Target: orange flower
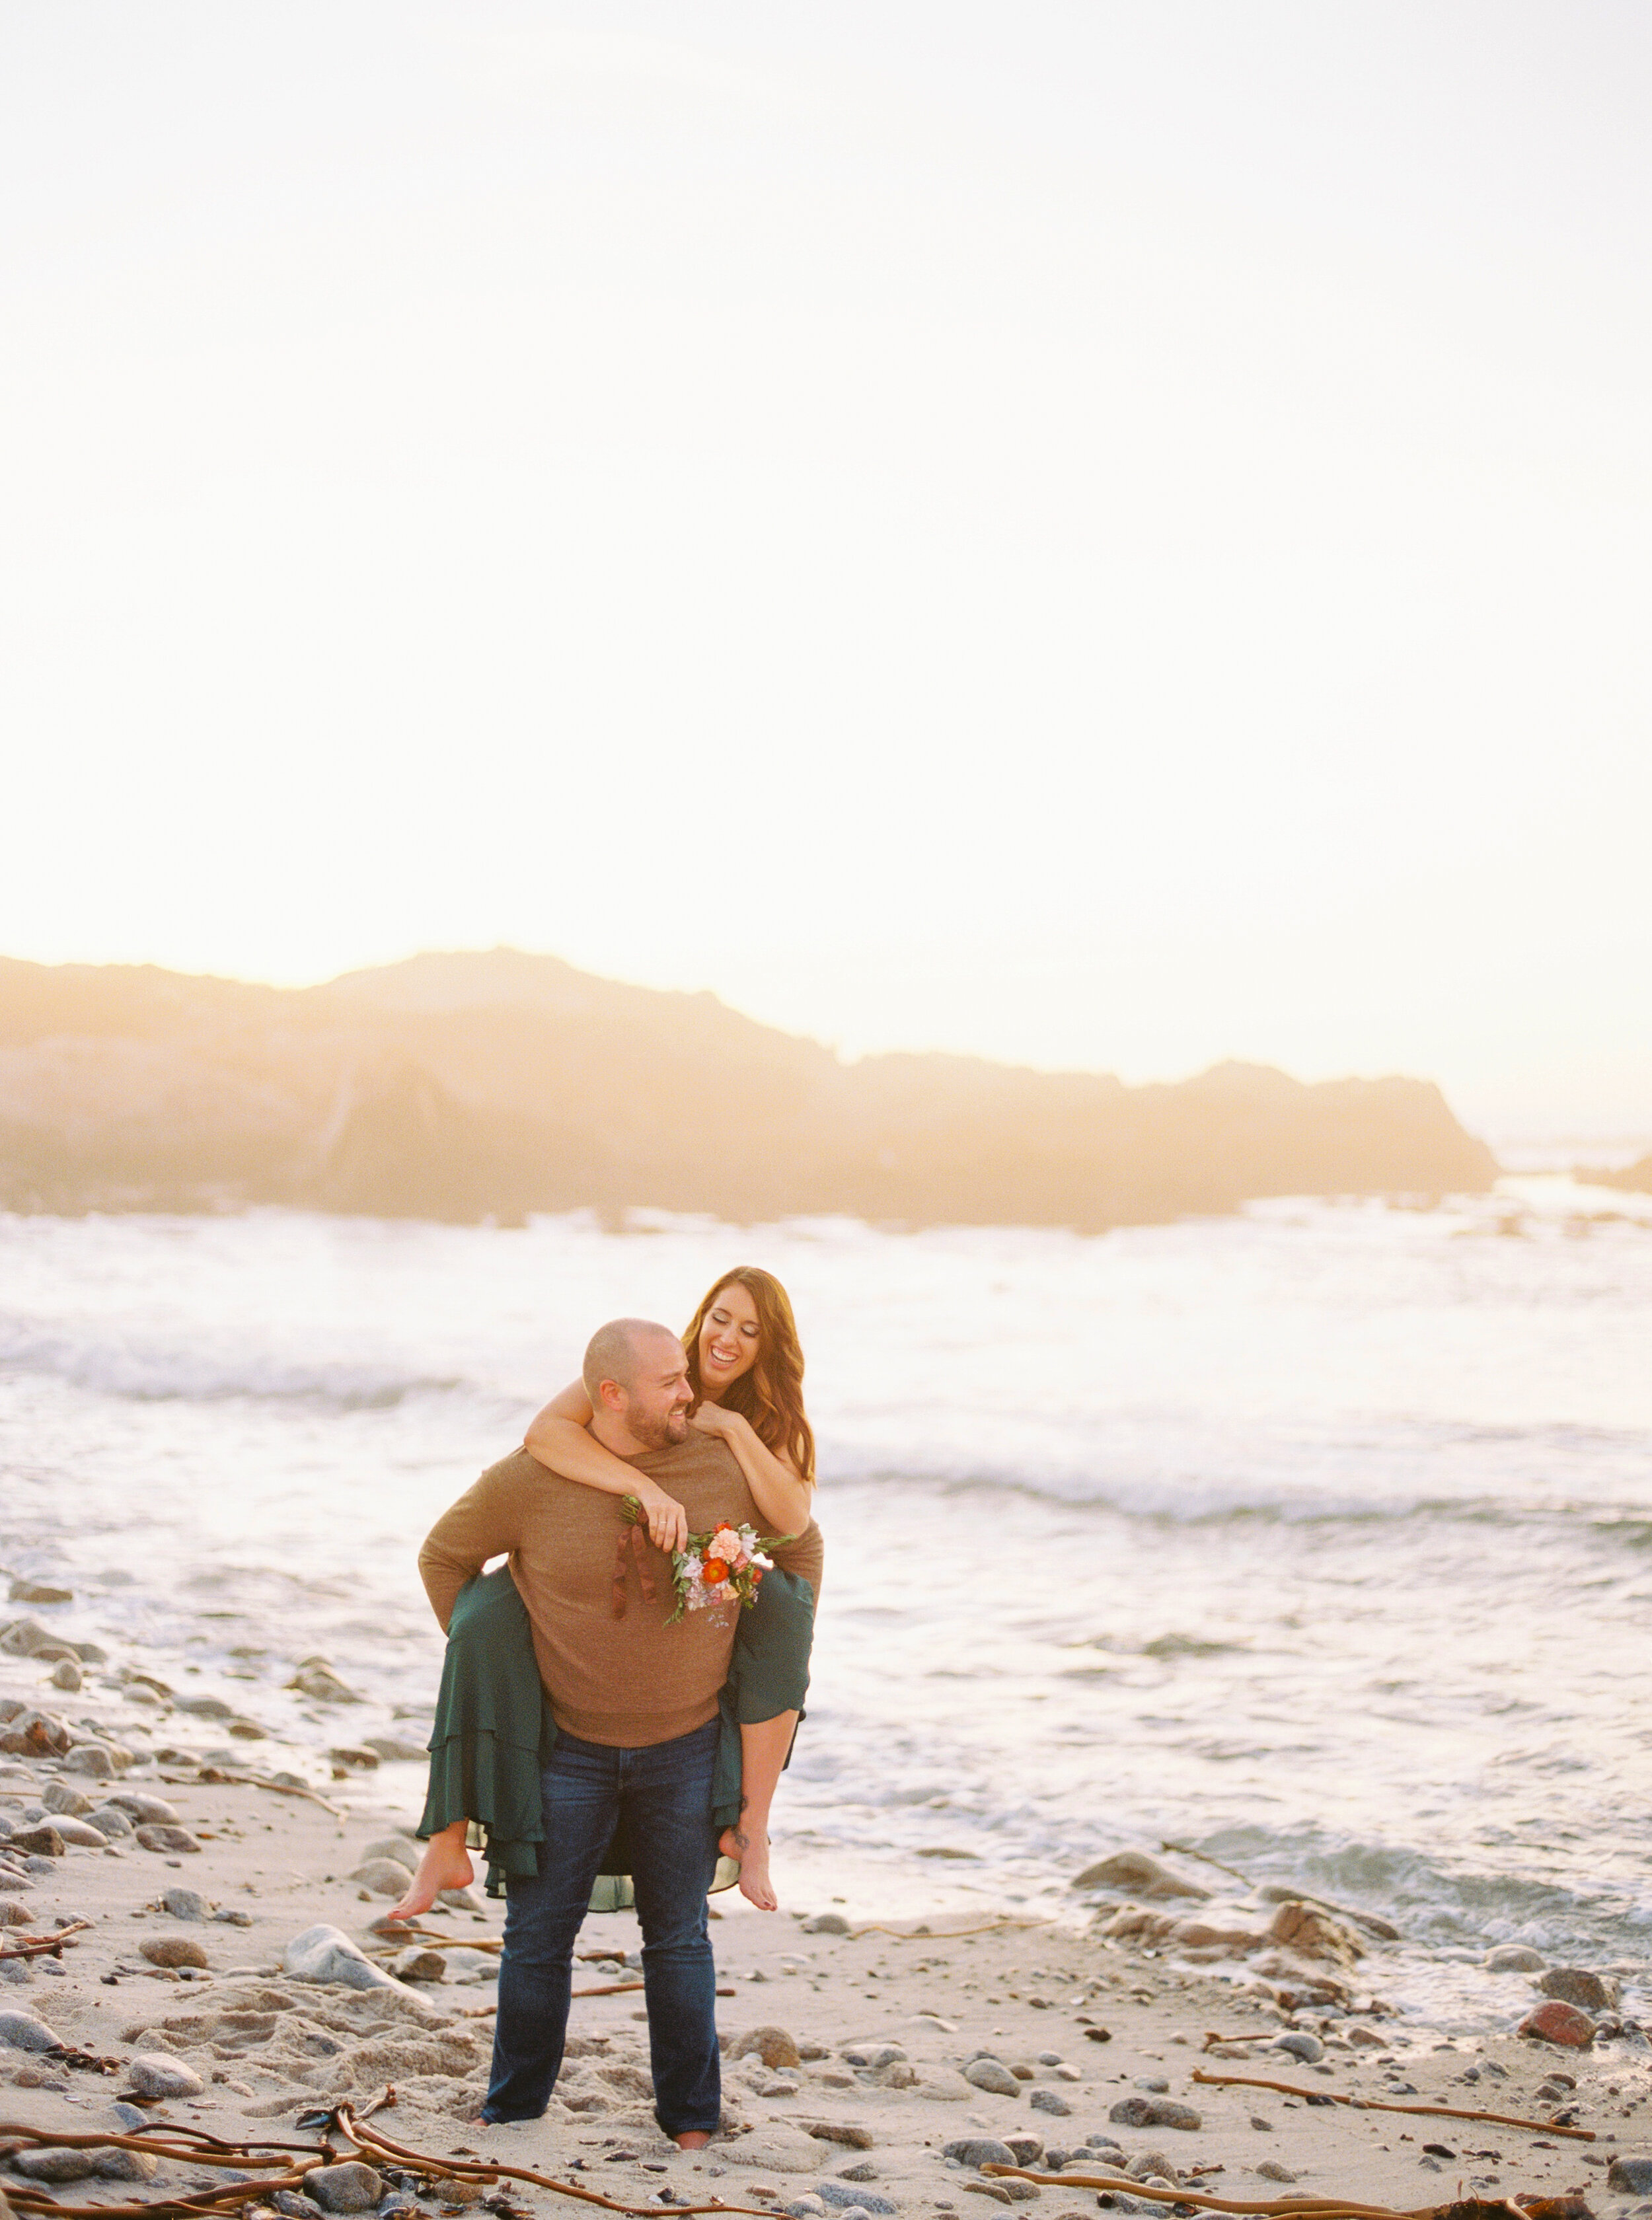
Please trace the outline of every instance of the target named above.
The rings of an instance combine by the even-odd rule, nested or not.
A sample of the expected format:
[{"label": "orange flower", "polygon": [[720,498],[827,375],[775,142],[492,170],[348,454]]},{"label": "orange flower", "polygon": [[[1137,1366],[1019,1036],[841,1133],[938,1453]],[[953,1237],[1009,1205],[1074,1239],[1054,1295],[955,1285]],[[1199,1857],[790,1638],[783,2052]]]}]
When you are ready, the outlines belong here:
[{"label": "orange flower", "polygon": [[705,1584],[708,1586],[720,1584],[728,1579],[729,1568],[724,1559],[711,1557],[704,1561],[701,1576]]}]

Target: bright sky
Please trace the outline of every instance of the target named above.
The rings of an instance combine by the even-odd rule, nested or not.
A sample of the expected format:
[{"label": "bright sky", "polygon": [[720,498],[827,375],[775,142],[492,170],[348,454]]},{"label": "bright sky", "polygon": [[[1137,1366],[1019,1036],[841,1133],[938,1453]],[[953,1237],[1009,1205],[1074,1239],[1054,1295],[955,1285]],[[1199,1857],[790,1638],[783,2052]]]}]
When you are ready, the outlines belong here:
[{"label": "bright sky", "polygon": [[1300,1073],[1426,1072],[1482,1128],[1652,1127],[1652,14],[1641,5],[1520,0],[9,0],[0,14],[0,951],[45,960],[140,960],[296,982],[433,947],[517,944],[645,983],[695,988],[848,1049],[939,1046],[1145,1078],[1243,1055]]}]

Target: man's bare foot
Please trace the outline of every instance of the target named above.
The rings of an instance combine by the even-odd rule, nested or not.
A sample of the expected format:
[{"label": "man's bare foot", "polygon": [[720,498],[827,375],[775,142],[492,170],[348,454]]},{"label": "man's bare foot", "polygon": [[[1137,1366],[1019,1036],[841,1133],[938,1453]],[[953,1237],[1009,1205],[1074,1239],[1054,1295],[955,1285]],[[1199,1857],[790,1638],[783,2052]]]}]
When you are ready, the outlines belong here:
[{"label": "man's bare foot", "polygon": [[678,2148],[686,2150],[701,2148],[709,2143],[710,2136],[707,2131],[689,2130],[678,2135],[672,2139]]},{"label": "man's bare foot", "polygon": [[769,1841],[765,1831],[752,1830],[740,1824],[724,1830],[719,1840],[720,1853],[739,1862],[740,1868],[739,1887],[740,1893],[759,1910],[776,1911],[777,1899],[770,1881],[769,1864]]},{"label": "man's bare foot", "polygon": [[462,1830],[455,1841],[452,1829],[432,1837],[426,1846],[409,1887],[385,1917],[392,1920],[408,1921],[429,1911],[443,1890],[471,1886],[475,1876],[470,1853],[464,1849]]}]

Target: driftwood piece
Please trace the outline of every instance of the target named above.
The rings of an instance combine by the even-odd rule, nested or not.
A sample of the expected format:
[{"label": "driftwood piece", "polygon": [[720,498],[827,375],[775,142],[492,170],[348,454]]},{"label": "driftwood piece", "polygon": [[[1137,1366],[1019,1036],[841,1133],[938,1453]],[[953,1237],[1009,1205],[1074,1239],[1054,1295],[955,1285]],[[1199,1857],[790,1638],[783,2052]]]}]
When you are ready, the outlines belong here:
[{"label": "driftwood piece", "polygon": [[983,2175],[1019,2178],[1040,2186],[1074,2186],[1113,2192],[1169,2204],[1194,2204],[1206,2211],[1266,2217],[1266,2220],[1593,2220],[1586,2201],[1576,2196],[1549,2198],[1531,2195],[1500,2199],[1466,2198],[1421,2208],[1398,2208],[1368,2204],[1350,2198],[1293,2197],[1273,2200],[1244,2201],[1211,2198],[1195,2187],[1157,2188],[1129,2177],[1042,2173],[988,2161],[979,2169]]},{"label": "driftwood piece", "polygon": [[84,1919],[77,1919],[48,1935],[25,1939],[15,1948],[0,1948],[0,1961],[26,1959],[44,1955],[60,1956],[65,1940],[89,1928],[90,1923]]},{"label": "driftwood piece", "polygon": [[1312,2089],[1274,2080],[1219,2074],[1195,2067],[1190,2079],[1203,2085],[1258,2086],[1318,2104],[1329,2102],[1353,2108],[1475,2121],[1527,2130],[1535,2133],[1593,2142],[1596,2131],[1481,2110],[1425,2104],[1404,2104],[1332,2091]]}]

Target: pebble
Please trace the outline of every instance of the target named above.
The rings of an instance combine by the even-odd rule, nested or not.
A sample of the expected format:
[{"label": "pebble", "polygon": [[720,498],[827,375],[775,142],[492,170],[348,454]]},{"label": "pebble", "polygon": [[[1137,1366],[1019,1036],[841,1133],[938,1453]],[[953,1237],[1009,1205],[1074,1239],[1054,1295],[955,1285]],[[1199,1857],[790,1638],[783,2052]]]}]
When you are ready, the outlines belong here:
[{"label": "pebble", "polygon": [[234,1707],[221,1699],[209,1695],[174,1695],[173,1701],[175,1709],[184,1713],[215,1720],[229,1720],[234,1717]]},{"label": "pebble", "polygon": [[175,1824],[179,1823],[180,1816],[176,1808],[165,1799],[139,1792],[123,1790],[108,1796],[106,1802],[126,1813],[134,1822]]},{"label": "pebble", "polygon": [[859,2067],[880,2068],[907,2059],[907,2054],[902,2046],[888,2043],[875,2044],[854,2043],[842,2047],[839,2054],[848,2064]]},{"label": "pebble", "polygon": [[393,1977],[369,1961],[358,1947],[334,1926],[321,1923],[287,1942],[283,1954],[283,1971],[293,1979],[320,1983],[337,1984],[354,1988],[400,1987]]},{"label": "pebble", "polygon": [[62,1857],[65,1848],[65,1838],[55,1824],[42,1824],[38,1825],[15,1830],[9,1839],[9,1848],[28,1855],[54,1859]]},{"label": "pebble", "polygon": [[170,1936],[144,1940],[140,1945],[140,1955],[151,1963],[164,1967],[190,1967],[205,1969],[209,1965],[206,1952],[200,1943],[191,1937]]},{"label": "pebble", "polygon": [[1250,2117],[1250,2125],[1253,2130],[1266,2132],[1274,2132],[1274,2123],[1264,2116],[1254,2115]]},{"label": "pebble", "polygon": [[111,2108],[118,2124],[128,2132],[146,2131],[151,2123],[147,2114],[139,2107],[125,2100],[115,2100]]},{"label": "pebble", "polygon": [[1269,2048],[1294,2056],[1306,2063],[1316,2063],[1324,2057],[1324,2045],[1317,2036],[1304,2030],[1289,2030],[1275,2039]]},{"label": "pebble", "polygon": [[1204,1900],[1211,1892],[1175,1873],[1159,1859],[1141,1850],[1125,1850],[1110,1855],[1084,1869],[1070,1885],[1076,1889],[1104,1887],[1149,1897],[1185,1897]]},{"label": "pebble", "polygon": [[1532,2037],[1570,2048],[1587,2049],[1592,2046],[1595,2033],[1593,2023],[1587,2013],[1560,1999],[1549,1999],[1532,2011],[1521,2021],[1516,2032],[1521,2036]]},{"label": "pebble", "polygon": [[1544,1973],[1537,1986],[1544,1995],[1593,2012],[1604,2012],[1616,2006],[1619,1994],[1617,1985],[1587,1969],[1560,1966]]},{"label": "pebble", "polygon": [[1031,2092],[1031,2108],[1057,2117],[1070,2117],[1072,2108],[1066,2099],[1053,2090],[1044,2087],[1036,2087]]},{"label": "pebble", "polygon": [[447,1977],[448,1968],[445,1954],[439,1950],[415,1944],[399,1954],[392,1961],[392,1971],[400,1980],[433,1984],[442,1983]]},{"label": "pebble", "polygon": [[851,1932],[848,1921],[837,1912],[827,1911],[811,1916],[801,1923],[800,1932],[806,1934],[822,1934],[846,1936]]},{"label": "pebble", "polygon": [[181,2061],[159,2053],[140,2053],[130,2061],[128,2070],[132,2090],[140,2097],[178,2098],[201,2095],[206,2086],[198,2073]]},{"label": "pebble", "polygon": [[838,2169],[837,2178],[839,2181],[863,2183],[878,2179],[877,2170],[870,2161],[862,2161]]},{"label": "pebble", "polygon": [[43,2053],[65,2048],[60,2038],[45,2024],[31,2014],[14,2011],[0,2011],[0,2042],[25,2052]]},{"label": "pebble", "polygon": [[63,1761],[65,1771],[96,1779],[107,1780],[115,1777],[116,1768],[109,1750],[100,1743],[90,1742],[78,1745],[70,1750]]},{"label": "pebble", "polygon": [[822,2199],[812,2193],[806,2193],[787,2204],[784,2209],[793,2220],[822,2220],[826,2208]]},{"label": "pebble", "polygon": [[408,1869],[398,1861],[386,1857],[368,1858],[351,1873],[349,1879],[377,1895],[398,1899],[406,1892],[409,1877]]},{"label": "pebble", "polygon": [[73,1600],[73,1591],[49,1583],[34,1581],[26,1577],[19,1577],[12,1581],[8,1599],[12,1602],[41,1606],[65,1603]]},{"label": "pebble", "polygon": [[1607,2186],[1610,2190],[1622,2194],[1645,2195],[1652,2192],[1652,2155],[1643,2154],[1625,2154],[1611,2159],[1607,2173]]},{"label": "pebble", "polygon": [[1141,2095],[1121,2099],[1110,2109],[1109,2118],[1114,2123],[1135,2127],[1163,2126],[1187,2131],[1198,2131],[1202,2126],[1202,2117],[1195,2109],[1163,2098]]},{"label": "pebble", "polygon": [[1147,2076],[1136,2078],[1134,2086],[1150,2094],[1168,2094],[1169,2087],[1169,2080],[1162,2077]]},{"label": "pebble", "polygon": [[47,1782],[41,1794],[41,1803],[47,1812],[79,1817],[86,1817],[93,1808],[91,1800],[59,1779]]},{"label": "pebble", "polygon": [[1007,2143],[999,2139],[976,2136],[956,2139],[944,2145],[944,2155],[963,2165],[977,2167],[988,2163],[1014,2165],[1017,2161]]},{"label": "pebble", "polygon": [[318,1700],[334,1703],[351,1703],[359,1700],[354,1693],[320,1657],[305,1660],[286,1687]]},{"label": "pebble", "polygon": [[360,2161],[349,2161],[314,2169],[305,2175],[306,2192],[324,2211],[337,2214],[359,2213],[376,2208],[383,2192],[383,2185],[377,2172]]},{"label": "pebble", "polygon": [[1268,2160],[1261,2162],[1255,2171],[1262,2178],[1281,2184],[1294,2184],[1298,2178],[1294,2173],[1278,2161]]},{"label": "pebble", "polygon": [[213,1911],[211,1917],[214,1922],[249,1929],[253,1924],[252,1915],[245,1910],[236,1907],[221,1907]]},{"label": "pebble", "polygon": [[87,1824],[97,1830],[109,1841],[120,1840],[131,1836],[134,1831],[134,1824],[128,1815],[116,1806],[106,1803],[94,1807],[85,1815]]},{"label": "pebble", "polygon": [[91,2151],[61,2147],[44,2146],[15,2152],[10,2162],[16,2171],[32,2179],[51,2183],[65,2183],[85,2179],[94,2174],[97,2169],[96,2155]]},{"label": "pebble", "polygon": [[[884,2216],[895,2214],[897,2206],[884,2196],[861,2188],[851,2189],[845,2186],[843,2180],[827,2179],[819,2183],[814,2193],[822,2204],[840,2211],[846,2211],[857,2207],[875,2215]],[[857,2168],[853,2178],[865,2179]]]},{"label": "pebble", "polygon": [[67,1658],[62,1658],[56,1662],[49,1677],[52,1686],[65,1692],[78,1692],[83,1687],[83,1674],[78,1662]]},{"label": "pebble", "polygon": [[420,1846],[403,1836],[392,1836],[380,1838],[367,1845],[360,1854],[363,1863],[377,1859],[387,1859],[400,1864],[408,1874],[416,1872]]},{"label": "pebble", "polygon": [[198,1853],[202,1846],[193,1835],[181,1826],[159,1823],[145,1823],[135,1829],[135,1840],[141,1848],[155,1853],[179,1855]]},{"label": "pebble", "polygon": [[89,1821],[66,1814],[59,1814],[53,1823],[65,1845],[81,1848],[101,1849],[105,1848],[108,1838],[103,1831]]},{"label": "pebble", "polygon": [[153,2153],[111,2148],[98,2153],[96,2171],[98,2179],[109,2180],[145,2181],[153,2179],[158,2172],[158,2159]]},{"label": "pebble", "polygon": [[427,1746],[397,1737],[370,1736],[363,1737],[364,1744],[373,1750],[381,1760],[386,1762],[426,1762],[429,1755]]},{"label": "pebble", "polygon": [[1494,1947],[1487,1953],[1482,1962],[1485,1969],[1495,1973],[1515,1972],[1542,1973],[1548,1964],[1539,1952],[1526,1946],[1513,1944],[1501,1944]]},{"label": "pebble", "polygon": [[277,2211],[286,2217],[286,2220],[321,2220],[321,2208],[311,2198],[298,2192],[283,2189],[273,2193],[270,2200]]},{"label": "pebble", "polygon": [[729,2055],[733,2061],[755,2053],[764,2065],[771,2070],[796,2067],[803,2061],[797,2042],[788,2030],[776,2024],[763,2024],[743,2031],[732,2043]]},{"label": "pebble", "polygon": [[207,1899],[196,1892],[181,1886],[170,1888],[164,1892],[160,1899],[161,1909],[178,1920],[198,1922],[204,1921],[210,1916],[210,1907]]},{"label": "pebble", "polygon": [[988,2056],[972,2059],[962,2069],[964,2079],[974,2086],[991,2093],[1019,2097],[1021,2086],[1010,2069],[996,2058]]}]

